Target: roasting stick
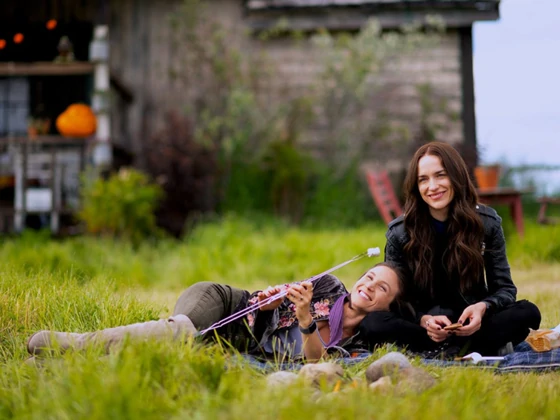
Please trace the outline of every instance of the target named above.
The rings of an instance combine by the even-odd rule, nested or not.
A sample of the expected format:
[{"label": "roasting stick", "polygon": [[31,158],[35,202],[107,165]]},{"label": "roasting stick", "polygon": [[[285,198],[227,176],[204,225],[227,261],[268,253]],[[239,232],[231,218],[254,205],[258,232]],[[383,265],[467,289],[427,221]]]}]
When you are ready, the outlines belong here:
[{"label": "roasting stick", "polygon": [[[279,293],[252,305],[225,318],[215,323],[203,330],[199,331],[198,336],[203,335],[210,331],[221,327],[243,317],[249,313],[270,303],[276,300],[283,298],[288,294],[287,289]],[[322,277],[364,257],[380,256],[380,249],[376,247],[374,248],[369,248],[366,252],[359,254],[347,261],[335,266],[304,281],[312,282]],[[299,284],[302,282],[296,282],[295,284]]]}]

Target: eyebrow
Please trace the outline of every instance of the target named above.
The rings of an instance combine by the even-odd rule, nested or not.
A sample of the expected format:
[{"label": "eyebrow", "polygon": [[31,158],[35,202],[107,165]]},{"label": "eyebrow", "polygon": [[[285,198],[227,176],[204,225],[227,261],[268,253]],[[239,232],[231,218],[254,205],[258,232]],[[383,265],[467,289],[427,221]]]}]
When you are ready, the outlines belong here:
[{"label": "eyebrow", "polygon": [[[446,172],[446,170],[444,169],[442,169],[435,172],[434,171],[434,175],[438,175]],[[419,174],[418,177],[418,179],[424,178],[429,176],[426,174]]]},{"label": "eyebrow", "polygon": [[379,280],[379,283],[383,283],[387,288],[389,292],[390,291],[392,290],[389,284],[389,283],[384,280]]}]

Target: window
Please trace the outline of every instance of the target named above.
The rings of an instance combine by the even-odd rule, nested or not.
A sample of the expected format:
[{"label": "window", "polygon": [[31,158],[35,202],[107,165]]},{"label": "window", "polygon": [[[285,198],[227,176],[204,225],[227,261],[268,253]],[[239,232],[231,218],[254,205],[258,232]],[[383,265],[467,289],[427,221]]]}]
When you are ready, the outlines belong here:
[{"label": "window", "polygon": [[0,136],[15,135],[22,135],[27,133],[27,122],[29,115],[29,82],[27,78],[22,77],[16,78],[6,78],[0,79]]}]

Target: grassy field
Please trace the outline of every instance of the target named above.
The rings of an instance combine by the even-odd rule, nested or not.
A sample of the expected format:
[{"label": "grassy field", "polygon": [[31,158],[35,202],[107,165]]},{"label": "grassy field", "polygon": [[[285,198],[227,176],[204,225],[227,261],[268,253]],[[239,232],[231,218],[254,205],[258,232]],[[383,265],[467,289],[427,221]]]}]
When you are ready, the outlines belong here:
[{"label": "grassy field", "polygon": [[[350,258],[370,247],[384,245],[384,226],[373,224],[354,229],[309,229],[289,227],[279,222],[226,218],[222,221],[198,227],[186,240],[145,243],[136,249],[126,243],[81,237],[56,242],[41,234],[27,234],[0,244],[0,418],[116,418],[309,418],[493,418],[557,418],[558,384],[560,373],[499,375],[487,370],[464,368],[428,368],[438,380],[438,385],[422,395],[392,396],[372,394],[364,387],[330,395],[317,401],[311,398],[313,390],[303,384],[277,391],[266,389],[263,373],[237,361],[237,357],[216,347],[201,347],[197,344],[151,343],[127,346],[121,351],[104,358],[96,348],[84,353],[67,354],[38,369],[21,363],[26,357],[25,340],[34,331],[45,328],[81,332],[152,319],[169,314],[179,293],[191,284],[202,280],[222,282],[250,289],[307,278]],[[508,251],[520,297],[530,299],[542,309],[544,327],[560,324],[560,226],[542,226],[528,223],[525,239],[515,236],[507,225]],[[336,273],[348,286],[371,265],[382,259],[363,259],[340,270]],[[369,362],[348,369],[348,376],[362,376]],[[372,361],[387,350],[382,349],[372,356]]]}]

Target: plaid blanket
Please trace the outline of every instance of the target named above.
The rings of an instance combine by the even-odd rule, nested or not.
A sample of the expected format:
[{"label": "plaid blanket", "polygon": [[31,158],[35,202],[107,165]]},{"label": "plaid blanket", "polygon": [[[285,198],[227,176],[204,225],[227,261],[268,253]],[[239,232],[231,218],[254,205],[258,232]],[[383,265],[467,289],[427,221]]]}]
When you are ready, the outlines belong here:
[{"label": "plaid blanket", "polygon": [[[427,365],[444,367],[457,366],[464,366],[475,368],[493,369],[498,373],[523,372],[543,372],[556,370],[560,370],[560,349],[556,349],[546,352],[535,352],[531,348],[525,341],[515,347],[514,352],[505,356],[503,360],[499,361],[485,361],[474,364],[470,362],[462,362],[433,359],[421,359],[422,363]],[[243,355],[244,360],[248,361],[252,366],[267,372],[281,370],[298,370],[304,365],[299,362],[279,362],[263,361],[249,355]],[[371,353],[363,352],[354,357],[343,357],[336,359],[340,363],[346,365],[353,365],[364,361],[371,357]]]},{"label": "plaid blanket", "polygon": [[513,353],[506,355],[503,361],[496,367],[499,372],[519,372],[534,371],[539,372],[556,370],[560,369],[560,349],[555,349],[545,352],[536,352],[532,350],[528,343],[523,342],[516,346]]}]

